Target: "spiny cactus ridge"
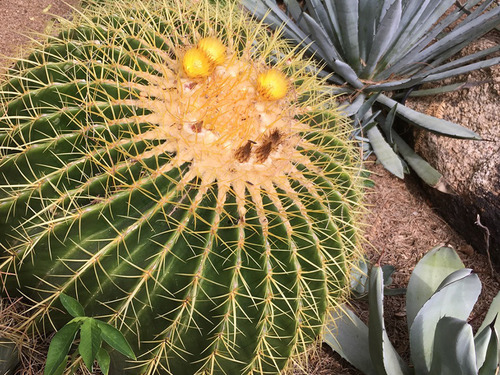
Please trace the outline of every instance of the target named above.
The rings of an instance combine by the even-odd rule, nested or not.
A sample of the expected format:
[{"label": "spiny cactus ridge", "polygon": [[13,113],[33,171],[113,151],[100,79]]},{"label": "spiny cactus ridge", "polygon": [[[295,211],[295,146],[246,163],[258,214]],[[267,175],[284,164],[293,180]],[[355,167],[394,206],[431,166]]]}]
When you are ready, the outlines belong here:
[{"label": "spiny cactus ridge", "polygon": [[29,319],[18,328],[37,332],[55,330],[70,319],[62,311],[58,298],[62,292],[78,299],[88,315],[105,320],[123,331],[138,354],[137,361],[113,361],[116,373],[145,374],[273,374],[282,371],[320,335],[328,310],[341,302],[350,265],[358,253],[357,215],[360,211],[359,161],[348,139],[348,127],[321,91],[322,81],[311,75],[300,51],[290,49],[277,35],[249,18],[235,5],[214,5],[205,0],[190,2],[171,0],[147,2],[120,0],[92,7],[63,23],[61,32],[36,46],[26,58],[18,60],[5,76],[0,91],[0,270],[4,295],[20,295],[31,304]]}]

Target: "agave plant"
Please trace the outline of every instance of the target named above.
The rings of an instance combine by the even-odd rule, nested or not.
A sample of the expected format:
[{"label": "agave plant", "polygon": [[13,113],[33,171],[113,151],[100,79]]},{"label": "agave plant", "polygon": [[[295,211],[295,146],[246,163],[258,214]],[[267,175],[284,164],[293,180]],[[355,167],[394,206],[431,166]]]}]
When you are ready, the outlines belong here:
[{"label": "agave plant", "polygon": [[[324,81],[309,73],[312,62],[244,13],[234,2],[225,6],[204,1],[168,1],[110,0],[91,5],[70,21],[61,20],[63,30],[56,37],[49,37],[7,73],[0,87],[0,270],[3,294],[20,295],[30,306],[28,320],[17,328],[23,332],[49,333],[68,324],[71,334],[57,336],[74,338],[79,327],[80,313],[74,313],[76,321],[63,311],[60,296],[75,298],[88,317],[118,328],[128,341],[138,360],[130,360],[111,350],[109,374],[276,374],[295,361],[322,332],[327,313],[344,299],[350,266],[357,257],[359,237],[356,222],[360,207],[361,164],[349,135],[347,119],[339,114],[323,91]],[[85,355],[88,364],[99,351],[97,346]]]},{"label": "agave plant", "polygon": [[[325,73],[333,73],[331,80],[342,87],[332,89],[332,93],[349,95],[351,100],[346,103],[346,113],[352,116],[357,135],[361,134],[367,138],[379,161],[394,175],[403,178],[407,163],[430,185],[437,186],[441,176],[426,162],[415,154],[408,144],[378,117],[380,109],[394,109],[395,115],[408,123],[432,132],[458,138],[481,139],[476,133],[457,124],[417,112],[394,100],[401,91],[410,90],[412,95],[432,95],[460,88],[461,84],[441,86],[428,90],[412,90],[420,85],[441,80],[500,63],[500,57],[484,58],[500,50],[498,46],[451,61],[447,61],[463,48],[500,24],[500,7],[492,5],[494,0],[470,0],[462,4],[454,0],[307,0],[302,3],[296,0],[282,0],[287,10],[282,10],[274,0],[242,0],[244,5],[257,16],[275,28],[281,28],[287,38],[299,45],[306,46],[310,52],[325,65]],[[386,95],[392,93],[392,98]]]},{"label": "agave plant", "polygon": [[498,373],[500,362],[500,350],[498,342],[498,334],[500,326],[497,316],[500,312],[500,293],[495,297],[481,326],[475,335],[467,320],[481,291],[481,284],[477,275],[465,267],[454,250],[447,247],[438,247],[426,254],[416,266],[411,276],[406,295],[406,309],[409,334],[412,366],[408,366],[401,358],[390,342],[385,329],[383,310],[383,289],[384,285],[382,268],[378,265],[373,266],[369,278],[369,322],[367,327],[347,306],[339,310],[325,337],[326,343],[353,365],[365,374],[374,375],[408,375],[412,374],[425,375],[435,374],[446,375],[494,375]]}]

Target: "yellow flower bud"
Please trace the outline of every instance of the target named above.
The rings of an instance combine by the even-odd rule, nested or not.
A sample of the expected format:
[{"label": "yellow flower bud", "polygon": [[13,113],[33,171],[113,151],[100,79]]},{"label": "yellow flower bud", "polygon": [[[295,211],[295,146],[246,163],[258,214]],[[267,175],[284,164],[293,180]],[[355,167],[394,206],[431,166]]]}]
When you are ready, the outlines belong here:
[{"label": "yellow flower bud", "polygon": [[271,101],[277,100],[283,98],[286,94],[288,90],[288,84],[286,76],[283,73],[276,69],[271,69],[263,73],[260,73],[257,78],[257,90],[260,95],[265,99]]},{"label": "yellow flower bud", "polygon": [[182,62],[182,66],[184,71],[189,78],[199,78],[206,77],[211,74],[212,66],[208,57],[203,51],[198,48],[191,48],[185,52]]},{"label": "yellow flower bud", "polygon": [[226,48],[222,42],[218,38],[214,37],[206,37],[201,39],[198,43],[198,49],[202,50],[205,53],[212,64],[217,65],[224,63],[226,56]]}]

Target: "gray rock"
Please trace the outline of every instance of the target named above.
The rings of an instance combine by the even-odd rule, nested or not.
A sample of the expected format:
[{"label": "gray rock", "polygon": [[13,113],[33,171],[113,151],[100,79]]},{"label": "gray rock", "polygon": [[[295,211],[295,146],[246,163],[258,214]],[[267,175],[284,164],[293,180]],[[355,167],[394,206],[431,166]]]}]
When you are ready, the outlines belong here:
[{"label": "gray rock", "polygon": [[[500,270],[500,65],[442,82],[444,85],[459,82],[467,82],[465,89],[428,98],[409,100],[407,105],[422,112],[466,126],[480,134],[484,141],[458,140],[419,131],[416,135],[416,151],[441,172],[452,190],[453,194],[445,194],[430,188],[426,189],[432,204],[449,224],[470,243],[477,251],[484,252],[489,251],[493,262]],[[466,54],[473,53],[500,43],[500,33],[494,31],[462,52]],[[476,224],[478,218],[481,225]]]}]

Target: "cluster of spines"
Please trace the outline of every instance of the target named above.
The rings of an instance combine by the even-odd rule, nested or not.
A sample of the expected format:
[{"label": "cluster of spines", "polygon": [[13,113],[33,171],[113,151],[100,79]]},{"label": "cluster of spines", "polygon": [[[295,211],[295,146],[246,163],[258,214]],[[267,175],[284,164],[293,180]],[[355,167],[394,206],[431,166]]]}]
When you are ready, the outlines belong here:
[{"label": "cluster of spines", "polygon": [[[254,308],[261,312],[256,330],[262,332],[254,350],[255,355],[245,368],[250,373],[271,373],[289,360],[277,348],[288,347],[290,352],[301,352],[319,331],[326,306],[327,291],[340,289],[346,268],[344,254],[335,252],[341,245],[325,248],[330,243],[340,242],[353,252],[356,248],[353,220],[345,209],[356,209],[357,192],[351,181],[348,146],[334,139],[323,127],[332,119],[319,119],[316,130],[304,136],[302,153],[309,157],[309,164],[299,164],[306,181],[317,187],[300,186],[303,181],[289,181],[295,196],[277,188],[274,198],[265,188],[257,188],[249,195],[243,192],[246,215],[241,218],[238,208],[238,194],[229,188],[186,177],[188,166],[171,166],[169,154],[142,160],[139,155],[152,146],[146,142],[131,142],[130,137],[148,129],[152,125],[141,121],[149,112],[134,103],[141,94],[132,85],[162,74],[159,60],[169,58],[170,41],[158,41],[158,30],[143,29],[143,40],[136,34],[127,41],[130,51],[120,51],[104,44],[111,30],[136,30],[144,19],[122,15],[125,21],[112,17],[77,27],[20,64],[3,87],[2,102],[8,103],[1,121],[9,127],[0,136],[4,159],[0,167],[3,171],[0,209],[17,233],[4,243],[23,252],[25,270],[20,272],[40,293],[39,306],[53,304],[61,291],[83,295],[88,308],[109,286],[124,291],[121,299],[94,308],[89,311],[106,317],[132,332],[140,330],[136,320],[148,312],[154,300],[177,301],[176,307],[162,313],[162,319],[169,322],[164,331],[149,338],[153,343],[143,357],[151,374],[159,367],[171,372],[168,356],[190,357],[182,335],[188,327],[196,331],[201,319],[194,300],[211,305],[218,323],[214,328],[214,339],[206,348],[216,348],[193,362],[195,366],[213,373],[225,361],[238,362],[239,349],[248,338],[241,334],[246,309]],[[240,283],[238,290],[226,289],[217,301],[209,301],[203,290],[221,287],[222,276],[214,272],[208,278],[206,270],[218,262],[227,278],[227,287]],[[168,264],[165,260],[179,242],[185,243],[185,257],[196,260],[194,269],[184,269],[185,258]],[[56,259],[60,260],[45,281],[26,275],[33,271],[26,265],[37,257],[36,269],[47,267]],[[163,289],[164,276],[175,267],[178,278],[186,280],[177,292]],[[280,319],[296,326],[295,336],[287,338],[280,335]],[[4,257],[3,268],[12,271],[20,266],[12,250]],[[293,310],[298,318],[283,311],[285,305],[297,302],[292,292],[306,296]],[[280,133],[271,133],[262,154],[279,142]],[[227,244],[219,255],[207,250],[207,245]],[[316,247],[316,263],[300,252]],[[106,226],[92,230],[81,227],[82,221]],[[295,278],[294,291],[283,283],[290,276]],[[45,256],[35,252],[36,246],[50,249]],[[252,287],[264,290],[260,298],[248,290]],[[327,269],[339,262],[338,276]],[[154,244],[159,248],[156,254],[145,250]],[[333,284],[320,293],[316,290],[329,283]],[[259,276],[259,282],[251,286],[251,278]],[[95,285],[91,285],[89,274],[95,274]],[[111,278],[122,273],[125,268],[127,277]],[[167,225],[152,229],[159,221]],[[332,219],[327,217],[333,210],[337,215]],[[157,57],[151,61],[145,51]],[[22,212],[25,203],[29,214]],[[122,87],[112,86],[117,80]]]}]

